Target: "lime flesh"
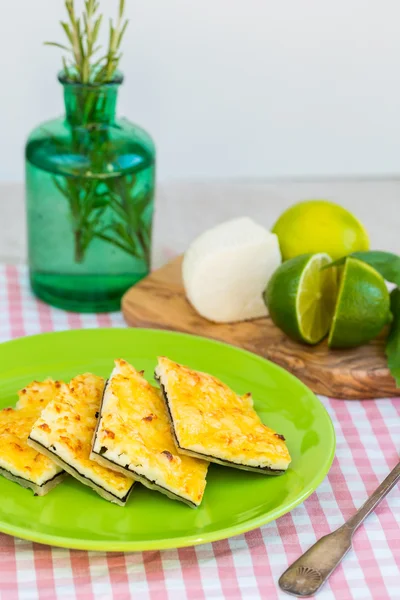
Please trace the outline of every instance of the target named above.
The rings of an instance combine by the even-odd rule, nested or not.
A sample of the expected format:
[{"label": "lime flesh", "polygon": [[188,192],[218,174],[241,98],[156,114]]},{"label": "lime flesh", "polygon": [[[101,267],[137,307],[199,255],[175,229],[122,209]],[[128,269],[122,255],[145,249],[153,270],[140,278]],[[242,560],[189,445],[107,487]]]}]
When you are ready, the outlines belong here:
[{"label": "lime flesh", "polygon": [[335,304],[337,289],[336,268],[322,270],[323,267],[331,262],[330,256],[323,253],[313,255],[302,255],[285,262],[276,270],[269,282],[264,297],[270,316],[275,324],[293,339],[310,344],[315,344],[322,340],[328,333],[331,323]]}]

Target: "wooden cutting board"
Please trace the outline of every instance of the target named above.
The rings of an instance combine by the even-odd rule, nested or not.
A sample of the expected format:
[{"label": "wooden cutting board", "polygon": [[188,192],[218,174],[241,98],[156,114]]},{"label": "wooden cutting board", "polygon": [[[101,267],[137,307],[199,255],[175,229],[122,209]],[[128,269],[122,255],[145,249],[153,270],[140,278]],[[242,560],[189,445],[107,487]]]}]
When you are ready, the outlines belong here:
[{"label": "wooden cutting board", "polygon": [[365,399],[400,396],[400,390],[396,389],[395,382],[387,367],[384,351],[384,336],[364,346],[348,350],[329,350],[325,342],[313,347],[294,342],[275,326],[268,317],[234,324],[214,324],[201,317],[191,306],[186,299],[181,278],[181,268],[182,258],[179,257],[150,275],[128,291],[123,298],[122,305],[123,314],[128,324],[135,327],[159,328],[190,333],[220,340],[256,353],[280,365],[298,377],[316,393],[343,399]]}]

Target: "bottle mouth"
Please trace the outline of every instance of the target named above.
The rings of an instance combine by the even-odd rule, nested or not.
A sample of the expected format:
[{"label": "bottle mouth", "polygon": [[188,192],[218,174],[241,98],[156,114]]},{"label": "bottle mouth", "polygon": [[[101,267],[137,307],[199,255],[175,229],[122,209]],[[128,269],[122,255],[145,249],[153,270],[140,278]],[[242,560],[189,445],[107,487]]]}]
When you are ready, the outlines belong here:
[{"label": "bottle mouth", "polygon": [[72,86],[78,88],[92,88],[96,89],[106,87],[110,87],[122,84],[124,78],[122,73],[118,71],[115,72],[112,79],[108,81],[104,82],[90,82],[84,83],[77,81],[72,80],[67,77],[65,70],[63,70],[58,73],[58,79],[61,84],[65,86]]}]

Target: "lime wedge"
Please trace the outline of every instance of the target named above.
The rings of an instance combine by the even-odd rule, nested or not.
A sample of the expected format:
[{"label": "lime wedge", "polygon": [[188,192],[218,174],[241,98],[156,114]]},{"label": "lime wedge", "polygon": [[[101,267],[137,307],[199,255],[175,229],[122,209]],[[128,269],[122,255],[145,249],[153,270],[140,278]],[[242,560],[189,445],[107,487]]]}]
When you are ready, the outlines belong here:
[{"label": "lime wedge", "polygon": [[264,294],[264,298],[271,318],[275,324],[293,339],[310,344],[315,344],[322,340],[328,333],[332,320],[337,294],[337,274],[335,268],[322,270],[323,267],[331,262],[330,256],[324,253],[297,256],[283,263],[275,272],[271,278]]},{"label": "lime wedge", "polygon": [[380,274],[371,266],[354,258],[348,258],[343,269],[331,328],[327,344],[332,348],[347,348],[361,345],[375,338],[381,331],[385,325],[389,323],[391,318],[390,307],[390,296],[384,280]]}]

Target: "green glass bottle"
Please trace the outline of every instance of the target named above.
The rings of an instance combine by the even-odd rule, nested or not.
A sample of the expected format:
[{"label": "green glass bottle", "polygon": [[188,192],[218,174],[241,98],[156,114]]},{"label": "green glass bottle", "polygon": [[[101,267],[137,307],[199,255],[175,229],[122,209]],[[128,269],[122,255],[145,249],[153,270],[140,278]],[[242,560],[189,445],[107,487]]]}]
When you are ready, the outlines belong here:
[{"label": "green glass bottle", "polygon": [[109,83],[99,85],[70,82],[61,73],[58,78],[64,88],[66,116],[41,124],[29,136],[26,147],[26,194],[28,237],[28,252],[31,287],[37,296],[48,303],[68,310],[80,312],[102,312],[119,309],[121,297],[127,289],[149,273],[150,264],[155,172],[155,148],[150,136],[142,129],[126,120],[115,118],[118,89],[123,77],[118,72]]}]

